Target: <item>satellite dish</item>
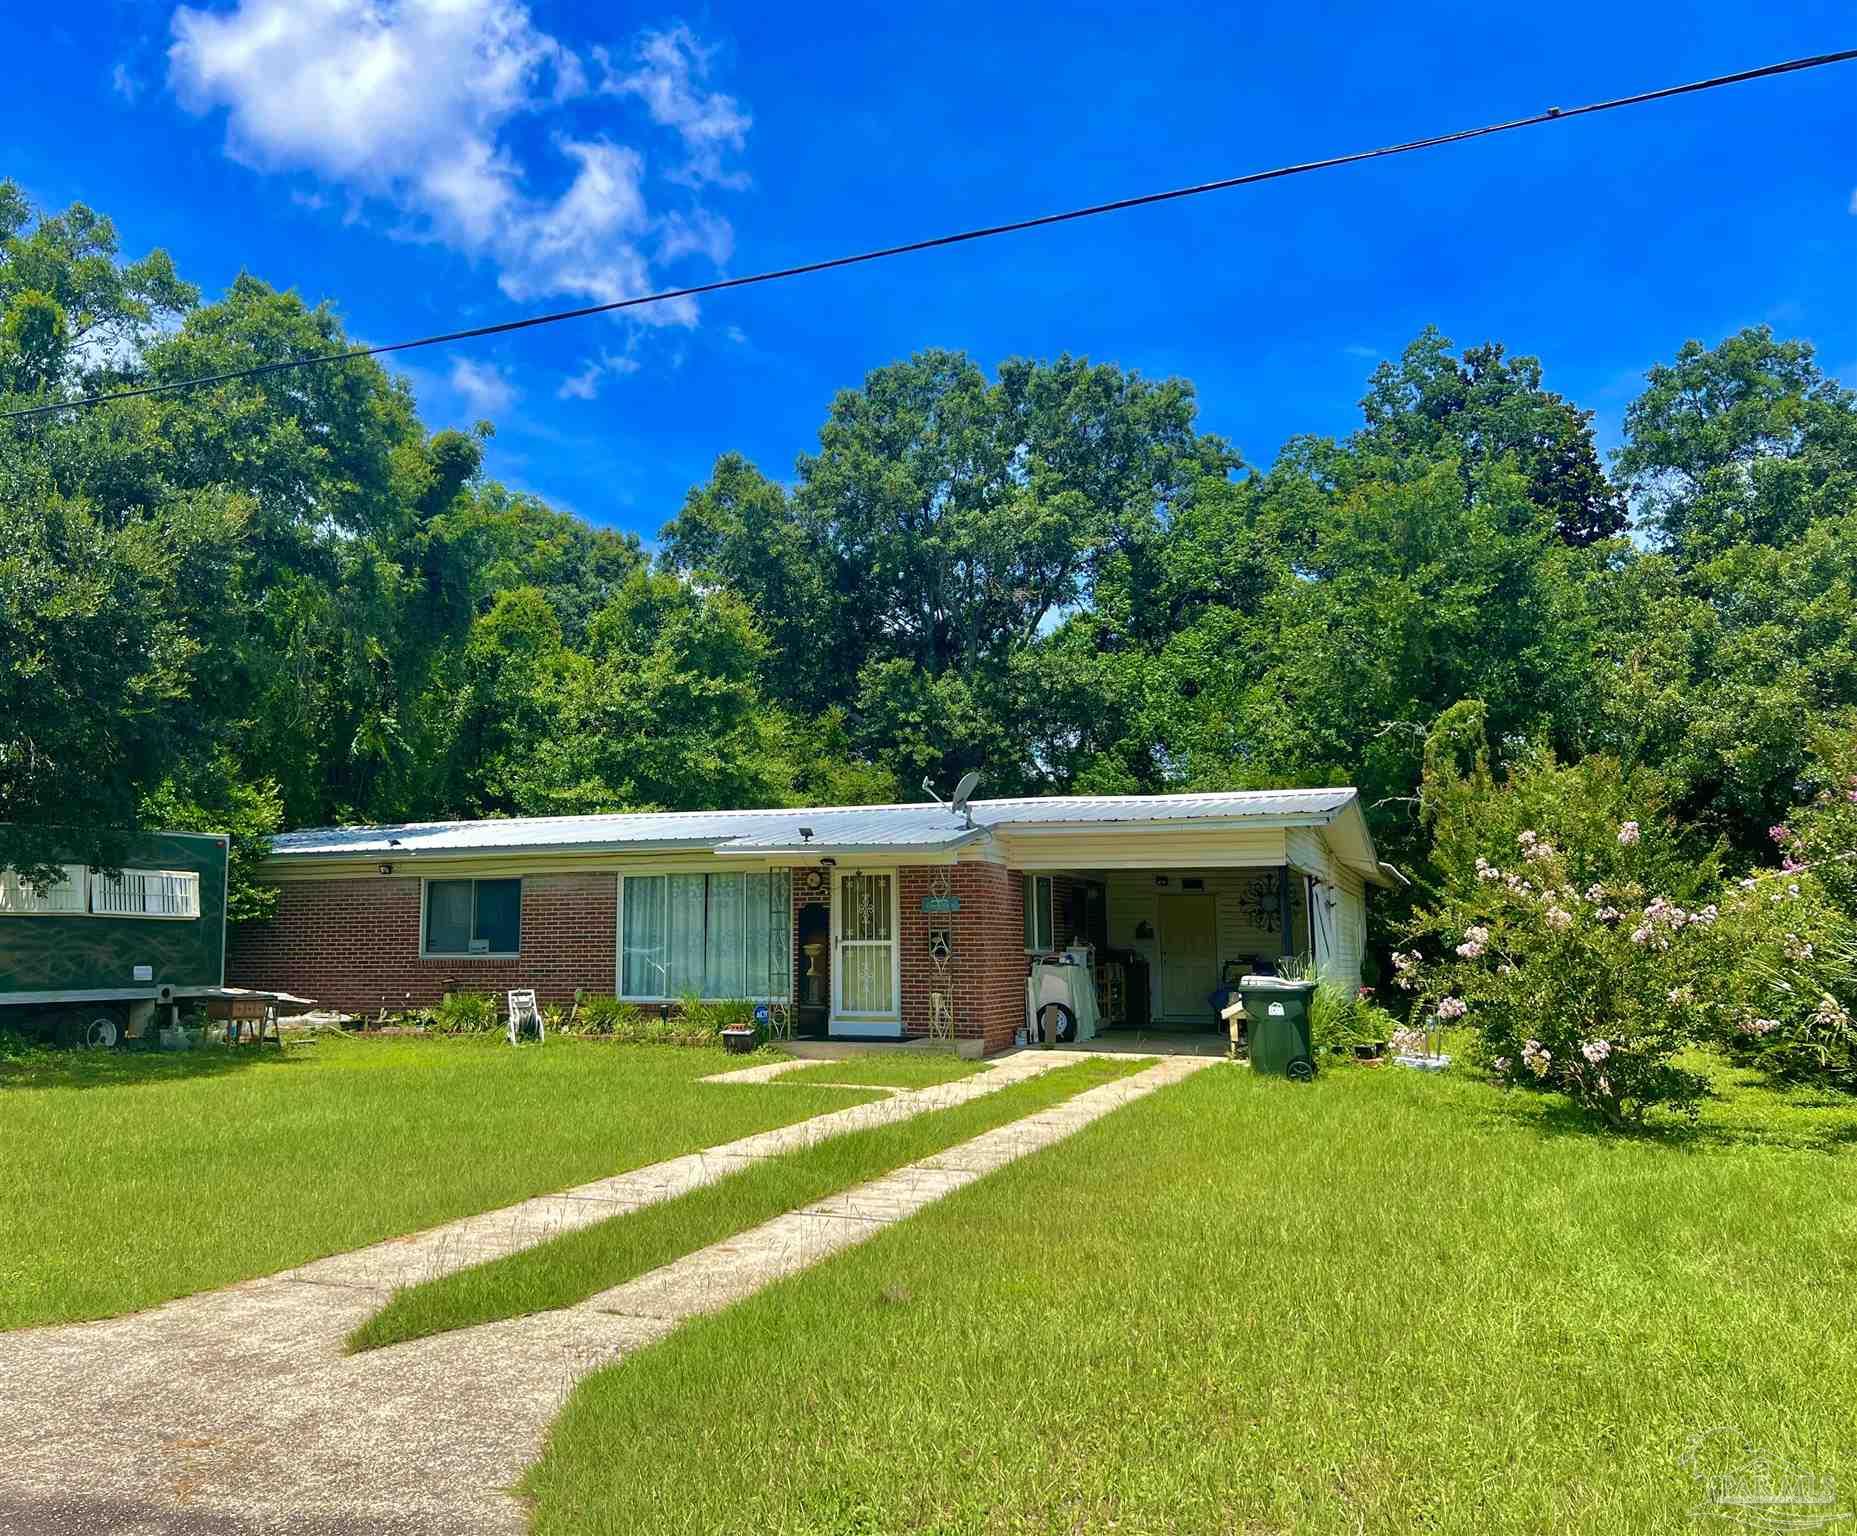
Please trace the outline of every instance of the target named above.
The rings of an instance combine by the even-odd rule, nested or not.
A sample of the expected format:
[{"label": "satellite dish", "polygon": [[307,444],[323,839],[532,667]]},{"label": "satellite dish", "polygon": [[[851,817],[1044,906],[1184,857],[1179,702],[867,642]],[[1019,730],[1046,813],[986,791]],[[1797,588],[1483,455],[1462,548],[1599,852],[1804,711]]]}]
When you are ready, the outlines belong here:
[{"label": "satellite dish", "polygon": [[953,794],[950,805],[951,810],[966,817],[971,824],[971,817],[968,812],[968,803],[981,778],[980,771],[972,770],[963,775],[958,782]]}]

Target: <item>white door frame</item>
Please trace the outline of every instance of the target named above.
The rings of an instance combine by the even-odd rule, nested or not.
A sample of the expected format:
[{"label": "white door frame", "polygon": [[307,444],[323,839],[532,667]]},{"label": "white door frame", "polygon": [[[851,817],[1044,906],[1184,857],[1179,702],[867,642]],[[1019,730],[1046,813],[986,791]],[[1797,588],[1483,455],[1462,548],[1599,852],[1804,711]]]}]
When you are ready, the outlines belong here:
[{"label": "white door frame", "polygon": [[[836,868],[831,872],[831,1006],[828,1022],[829,1036],[854,1035],[902,1038],[904,1031],[902,1016],[901,977],[900,874],[894,867],[856,865]],[[884,1014],[848,1014],[843,1010],[842,997],[844,974],[843,881],[850,876],[883,876],[889,879],[891,899],[891,970],[893,1010]],[[862,943],[879,943],[883,941],[850,941]]]}]

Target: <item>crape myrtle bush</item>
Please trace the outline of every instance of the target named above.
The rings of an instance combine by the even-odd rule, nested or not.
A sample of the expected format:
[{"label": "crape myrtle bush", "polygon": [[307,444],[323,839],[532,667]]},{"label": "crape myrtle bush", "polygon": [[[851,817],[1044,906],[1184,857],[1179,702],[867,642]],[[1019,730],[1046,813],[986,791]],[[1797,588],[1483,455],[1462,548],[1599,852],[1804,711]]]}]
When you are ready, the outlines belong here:
[{"label": "crape myrtle bush", "polygon": [[1735,1056],[1777,1077],[1857,1090],[1857,877],[1857,732],[1847,723],[1839,730],[1822,733],[1816,747],[1817,764],[1805,803],[1770,831],[1779,865],[1757,870],[1736,884],[1723,899],[1724,938],[1734,957],[1722,1000],[1729,1019],[1725,1039]]},{"label": "crape myrtle bush", "polygon": [[[1419,907],[1407,946],[1393,955],[1394,981],[1417,1001],[1414,1025],[1429,1028],[1471,1028],[1489,1070],[1509,1085],[1561,1093],[1610,1125],[1640,1120],[1656,1108],[1694,1116],[1707,1081],[1674,1061],[1679,1052],[1721,1033],[1719,909],[1710,896],[1718,876],[1716,855],[1688,844],[1671,823],[1658,820],[1655,783],[1633,780],[1614,760],[1596,757],[1565,767],[1544,749],[1525,753],[1499,785],[1489,770],[1479,711],[1461,705],[1442,717],[1429,745],[1422,807],[1433,831],[1430,904]],[[1467,773],[1458,764],[1467,751],[1475,756]]]}]

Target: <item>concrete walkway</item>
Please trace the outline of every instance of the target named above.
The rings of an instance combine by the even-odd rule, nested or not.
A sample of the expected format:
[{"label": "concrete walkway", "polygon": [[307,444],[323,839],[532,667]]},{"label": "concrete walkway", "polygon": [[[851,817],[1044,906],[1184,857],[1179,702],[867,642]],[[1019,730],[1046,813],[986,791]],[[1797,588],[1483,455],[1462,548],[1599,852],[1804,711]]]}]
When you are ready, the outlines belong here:
[{"label": "concrete walkway", "polygon": [[[902,1094],[884,1094],[882,1089],[860,1089],[879,1095],[874,1100],[576,1187],[307,1264],[284,1274],[281,1278],[318,1284],[384,1289],[414,1284],[533,1246],[566,1232],[687,1193],[758,1162],[843,1135],[973,1100],[1076,1059],[1053,1053],[1020,1053],[975,1076]],[[809,1063],[779,1062],[704,1079],[715,1083],[762,1081]]]},{"label": "concrete walkway", "polygon": [[1078,1058],[1072,1053],[1027,1053],[976,1077],[849,1109],[451,1227],[449,1244],[423,1234],[122,1318],[0,1335],[0,1426],[5,1426],[7,1474],[0,1482],[0,1532],[53,1536],[259,1536],[385,1536],[522,1531],[525,1513],[507,1489],[540,1451],[545,1431],[578,1378],[862,1239],[993,1170],[1210,1063],[1206,1058],[1174,1058],[710,1247],[568,1309],[499,1322],[352,1357],[340,1354],[342,1338],[376,1309],[407,1270],[428,1274],[545,1237],[548,1220],[582,1224],[704,1183],[750,1160],[956,1102]]}]

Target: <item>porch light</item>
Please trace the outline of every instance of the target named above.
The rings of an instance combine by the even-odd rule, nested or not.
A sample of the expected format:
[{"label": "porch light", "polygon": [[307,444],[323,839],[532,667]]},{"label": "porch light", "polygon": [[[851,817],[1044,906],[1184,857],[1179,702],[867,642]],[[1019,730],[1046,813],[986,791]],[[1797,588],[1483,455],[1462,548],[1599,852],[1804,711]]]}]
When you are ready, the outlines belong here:
[{"label": "porch light", "polygon": [[394,868],[393,864],[389,862],[381,862],[378,867],[379,874],[383,876],[388,876],[392,875]]}]

